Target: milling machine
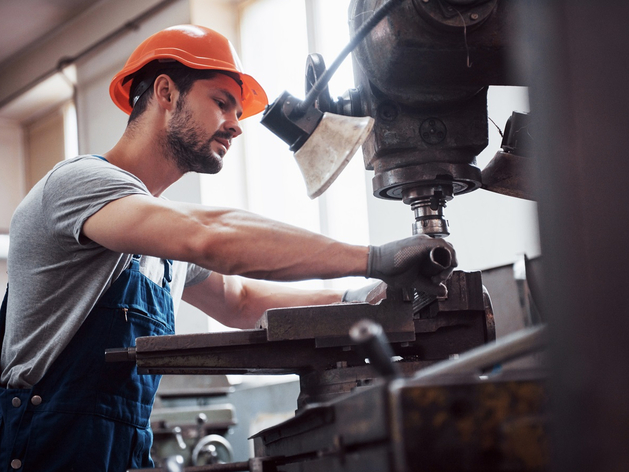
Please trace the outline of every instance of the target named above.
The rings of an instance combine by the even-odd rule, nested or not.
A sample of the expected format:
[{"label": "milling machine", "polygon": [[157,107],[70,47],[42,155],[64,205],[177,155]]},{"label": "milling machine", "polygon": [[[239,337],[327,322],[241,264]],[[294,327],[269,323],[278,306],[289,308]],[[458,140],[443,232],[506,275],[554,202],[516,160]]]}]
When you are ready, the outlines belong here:
[{"label": "milling machine", "polygon": [[[436,300],[413,290],[378,287],[369,295],[372,302],[268,310],[253,331],[138,338],[134,347],[108,350],[108,361],[135,361],[140,372],[152,374],[299,374],[301,390],[296,418],[256,435],[256,457],[245,463],[216,465],[197,470],[322,471],[399,471],[425,470],[522,471],[545,470],[544,387],[539,372],[480,378],[479,372],[540,347],[539,332],[526,333],[523,339],[484,346],[495,339],[492,304],[479,272],[455,271],[447,283],[447,296]],[[349,11],[351,36],[360,37],[377,12],[386,9],[383,20],[371,23],[353,54],[356,87],[333,101],[321,79],[329,74],[320,55],[310,55],[306,65],[307,91],[316,93],[316,100],[299,103],[287,92],[266,109],[262,122],[298,152],[326,114],[373,118],[373,127],[363,147],[365,169],[374,171],[373,192],[377,198],[400,200],[414,212],[413,232],[442,238],[450,234],[443,209],[453,197],[481,188],[520,197],[531,197],[525,173],[530,169],[528,116],[514,113],[506,128],[502,148],[483,172],[476,166],[476,157],[488,144],[487,88],[491,85],[523,85],[510,67],[509,54],[516,22],[514,2],[492,0],[352,0]],[[351,329],[366,318],[382,328],[382,336],[350,336]],[[445,370],[430,371],[438,361],[445,361]],[[461,362],[470,349],[472,362]],[[434,263],[447,266],[448,262],[435,258]],[[327,173],[338,176],[338,168]]]}]

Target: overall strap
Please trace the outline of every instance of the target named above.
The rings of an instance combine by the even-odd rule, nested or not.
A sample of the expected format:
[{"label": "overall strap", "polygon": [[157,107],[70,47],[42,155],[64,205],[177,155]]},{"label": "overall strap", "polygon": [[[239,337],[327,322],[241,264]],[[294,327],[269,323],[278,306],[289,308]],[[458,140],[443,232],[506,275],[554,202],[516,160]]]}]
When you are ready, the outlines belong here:
[{"label": "overall strap", "polygon": [[0,307],[0,351],[2,350],[2,346],[5,333],[6,321],[7,306],[8,294],[8,283],[6,290],[2,303]]},{"label": "overall strap", "polygon": [[133,270],[139,271],[140,267],[140,265],[141,255],[137,254],[133,254],[131,260],[129,264],[129,268]]},{"label": "overall strap", "polygon": [[[163,287],[170,291],[170,285],[168,285],[172,282],[173,272],[173,260],[169,259],[163,259],[164,270],[163,274],[162,283],[162,287]],[[142,256],[137,254],[133,254],[129,267],[131,270],[140,271],[140,260]]]},{"label": "overall strap", "polygon": [[162,287],[169,288],[169,283],[172,282],[173,266],[173,260],[168,259],[164,259],[164,274]]}]

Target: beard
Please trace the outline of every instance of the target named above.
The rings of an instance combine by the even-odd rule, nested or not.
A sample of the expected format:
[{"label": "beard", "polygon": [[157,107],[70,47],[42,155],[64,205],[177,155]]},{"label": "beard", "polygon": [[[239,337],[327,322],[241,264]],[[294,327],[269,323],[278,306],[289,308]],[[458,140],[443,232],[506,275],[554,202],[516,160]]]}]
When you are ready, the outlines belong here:
[{"label": "beard", "polygon": [[213,135],[208,137],[193,119],[192,114],[186,105],[185,97],[178,102],[165,137],[166,155],[172,159],[182,173],[193,172],[209,174],[215,174],[222,170],[224,151],[216,152],[212,150],[211,143],[216,138],[232,139],[231,133],[218,131]]}]

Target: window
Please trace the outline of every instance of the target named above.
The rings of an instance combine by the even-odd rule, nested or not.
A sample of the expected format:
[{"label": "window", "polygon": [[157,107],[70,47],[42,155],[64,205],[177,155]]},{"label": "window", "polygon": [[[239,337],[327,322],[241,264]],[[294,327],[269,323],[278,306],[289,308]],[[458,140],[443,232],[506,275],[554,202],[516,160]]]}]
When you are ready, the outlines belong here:
[{"label": "window", "polygon": [[[368,244],[368,228],[366,198],[365,173],[360,152],[355,155],[349,165],[323,196],[313,201],[307,197],[305,185],[299,170],[287,145],[259,123],[260,117],[244,122],[244,180],[247,191],[246,205],[249,210],[271,218],[322,233],[339,240],[354,244]],[[258,0],[246,4],[241,11],[241,58],[248,72],[264,86],[271,102],[285,90],[300,98],[305,96],[305,66],[308,52],[321,53],[330,65],[350,39],[347,18],[349,0]],[[334,98],[355,85],[349,56],[330,82],[330,93]],[[366,284],[363,277],[350,280],[302,283],[314,288],[323,286],[344,288]]]}]

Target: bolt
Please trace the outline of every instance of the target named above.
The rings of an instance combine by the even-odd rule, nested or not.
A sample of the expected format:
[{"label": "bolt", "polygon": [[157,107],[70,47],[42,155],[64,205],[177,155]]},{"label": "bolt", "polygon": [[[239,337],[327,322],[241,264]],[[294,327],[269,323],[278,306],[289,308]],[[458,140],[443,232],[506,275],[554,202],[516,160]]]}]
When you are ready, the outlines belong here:
[{"label": "bolt", "polygon": [[398,114],[397,108],[394,103],[388,102],[383,102],[378,108],[378,113],[381,119],[388,121],[393,121],[397,118]]},{"label": "bolt", "polygon": [[470,16],[471,19],[473,20],[477,20],[479,17],[480,16],[476,13],[472,13]]}]

